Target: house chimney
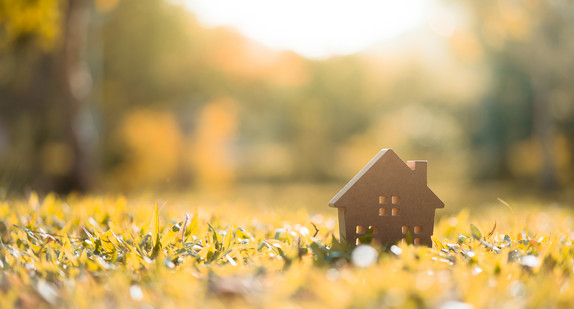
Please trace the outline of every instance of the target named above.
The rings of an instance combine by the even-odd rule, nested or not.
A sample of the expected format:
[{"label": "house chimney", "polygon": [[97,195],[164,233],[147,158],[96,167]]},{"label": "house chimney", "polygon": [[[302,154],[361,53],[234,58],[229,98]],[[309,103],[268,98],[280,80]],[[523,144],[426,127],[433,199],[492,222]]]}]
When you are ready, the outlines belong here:
[{"label": "house chimney", "polygon": [[426,185],[427,183],[427,161],[425,160],[416,160],[414,161],[408,161],[407,164],[414,172],[415,173],[415,177],[421,181]]}]

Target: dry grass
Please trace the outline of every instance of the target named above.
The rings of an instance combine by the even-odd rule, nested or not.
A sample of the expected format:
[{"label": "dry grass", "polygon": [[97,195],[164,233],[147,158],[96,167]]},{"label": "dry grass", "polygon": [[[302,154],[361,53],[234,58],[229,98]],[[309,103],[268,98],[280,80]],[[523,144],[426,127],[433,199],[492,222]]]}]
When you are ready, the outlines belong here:
[{"label": "dry grass", "polygon": [[[429,308],[455,306],[494,307],[574,307],[574,247],[574,214],[572,210],[533,204],[507,207],[500,204],[471,217],[467,211],[440,218],[435,228],[435,248],[423,248],[404,244],[386,251],[375,245],[377,255],[367,250],[361,255],[337,241],[335,212],[311,213],[297,206],[294,212],[288,211],[292,205],[288,200],[275,204],[273,198],[258,205],[237,201],[214,204],[185,204],[184,199],[172,204],[155,204],[152,199],[96,196],[92,197],[69,197],[62,201],[51,194],[41,200],[33,193],[27,200],[0,200],[0,307],[51,307],[94,308],[131,307],[148,308],[245,306],[250,307],[374,307]],[[374,257],[374,263],[366,267],[356,266]]]}]

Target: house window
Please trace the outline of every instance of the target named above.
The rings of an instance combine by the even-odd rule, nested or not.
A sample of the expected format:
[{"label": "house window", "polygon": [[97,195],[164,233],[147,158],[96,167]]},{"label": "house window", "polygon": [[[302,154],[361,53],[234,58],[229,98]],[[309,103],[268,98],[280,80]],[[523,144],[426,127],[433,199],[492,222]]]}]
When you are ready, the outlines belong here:
[{"label": "house window", "polygon": [[377,234],[377,230],[376,226],[369,226],[368,229],[370,231],[372,231],[372,234]]},{"label": "house window", "polygon": [[393,195],[391,199],[392,204],[399,204],[400,198],[399,196],[395,196]]},{"label": "house window", "polygon": [[385,204],[387,201],[387,197],[385,196],[379,196],[379,204]]},{"label": "house window", "polygon": [[392,216],[399,216],[399,208],[392,208],[391,213]]},{"label": "house window", "polygon": [[386,208],[379,208],[379,216],[386,216],[388,215],[387,210]]},{"label": "house window", "polygon": [[420,226],[414,226],[414,233],[416,234],[420,234],[422,231],[422,227]]},{"label": "house window", "polygon": [[407,234],[409,230],[409,226],[402,226],[402,230],[401,228],[402,234],[406,235]]},{"label": "house window", "polygon": [[415,238],[414,240],[414,244],[417,245],[421,245],[422,241],[421,242],[421,238]]},{"label": "house window", "polygon": [[365,230],[364,226],[356,226],[356,234],[365,234]]}]

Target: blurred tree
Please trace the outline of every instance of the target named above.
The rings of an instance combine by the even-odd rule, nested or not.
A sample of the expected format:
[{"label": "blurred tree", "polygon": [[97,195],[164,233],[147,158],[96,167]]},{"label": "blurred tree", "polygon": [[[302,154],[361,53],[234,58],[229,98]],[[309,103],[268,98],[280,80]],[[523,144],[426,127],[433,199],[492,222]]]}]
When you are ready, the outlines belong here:
[{"label": "blurred tree", "polygon": [[227,190],[235,182],[235,171],[236,163],[234,159],[237,155],[232,147],[236,137],[237,123],[236,119],[237,109],[237,103],[232,99],[225,97],[217,99],[205,106],[199,115],[197,127],[189,150],[191,163],[195,174],[196,183],[200,188],[215,191]]},{"label": "blurred tree", "polygon": [[[93,0],[74,0],[18,1],[0,0],[0,56],[4,65],[0,75],[0,82],[2,101],[2,120],[9,136],[1,168],[8,179],[6,184],[14,187],[31,186],[37,189],[54,190],[58,192],[84,191],[90,188],[96,174],[94,164],[97,151],[97,137],[89,105],[91,97],[92,80],[88,60],[88,38],[90,30],[90,16],[94,13]],[[108,9],[114,4],[109,1],[97,1],[99,8]]]},{"label": "blurred tree", "polygon": [[[555,140],[560,134],[572,137],[571,125],[573,117],[565,118],[552,112],[565,101],[574,101],[574,92],[571,88],[574,69],[574,45],[570,39],[574,34],[574,4],[567,1],[518,1],[505,0],[501,1],[468,1],[469,11],[473,17],[473,27],[486,55],[486,60],[491,68],[492,78],[489,91],[482,106],[484,110],[482,121],[476,134],[477,142],[481,150],[479,154],[488,157],[479,168],[483,176],[501,178],[509,175],[509,164],[513,159],[509,150],[512,144],[533,137],[537,139],[541,152],[541,168],[539,174],[542,187],[547,190],[556,189],[559,184],[559,174],[556,168],[556,149]],[[574,149],[574,139],[570,138],[571,149]]]},{"label": "blurred tree", "polygon": [[56,190],[66,192],[72,190],[86,191],[91,188],[95,171],[93,166],[95,150],[92,146],[95,141],[94,130],[90,130],[89,117],[87,105],[89,101],[92,89],[92,80],[86,56],[87,54],[89,26],[92,2],[88,0],[69,0],[65,14],[62,46],[57,56],[56,73],[62,95],[61,99],[62,127],[61,132],[63,132],[62,140],[70,148],[72,162],[68,172],[60,178],[59,184]]},{"label": "blurred tree", "polygon": [[[60,9],[57,1],[15,1],[1,0],[0,5],[0,132],[3,142],[0,148],[0,186],[20,186],[27,181],[30,176],[30,171],[39,168],[38,155],[39,150],[38,145],[41,138],[38,134],[22,139],[31,132],[43,132],[41,127],[45,125],[40,115],[46,114],[46,106],[38,106],[37,101],[42,99],[42,95],[49,87],[49,81],[42,80],[42,72],[50,71],[50,62],[47,53],[53,50],[59,36]],[[22,113],[28,109],[32,111],[25,116]]]},{"label": "blurred tree", "polygon": [[[181,168],[194,153],[184,154],[180,139],[186,139],[195,133],[200,109],[211,99],[231,90],[232,84],[209,59],[221,42],[221,30],[207,30],[200,27],[194,17],[183,8],[163,0],[122,1],[106,16],[102,30],[103,75],[102,96],[102,136],[103,170],[112,187],[121,181],[121,190],[143,186],[155,187],[167,184],[165,179],[170,179],[170,186],[189,184],[192,171]],[[135,173],[141,177],[134,178]]]},{"label": "blurred tree", "polygon": [[113,182],[114,187],[124,189],[133,189],[143,187],[173,186],[182,167],[183,141],[182,135],[174,116],[171,112],[167,111],[138,108],[125,113],[120,125],[118,137],[125,146],[124,150],[126,162],[114,170],[110,182]]}]

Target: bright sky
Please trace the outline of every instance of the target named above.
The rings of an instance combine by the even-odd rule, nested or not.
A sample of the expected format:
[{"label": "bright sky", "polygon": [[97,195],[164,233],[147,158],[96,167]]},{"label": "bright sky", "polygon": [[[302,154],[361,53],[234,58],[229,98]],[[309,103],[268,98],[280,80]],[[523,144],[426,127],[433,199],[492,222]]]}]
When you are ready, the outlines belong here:
[{"label": "bright sky", "polygon": [[197,15],[202,24],[209,27],[226,25],[234,27],[246,36],[272,48],[292,50],[305,56],[315,58],[324,58],[332,55],[353,53],[373,45],[393,38],[424,22],[431,0],[180,0]]}]

